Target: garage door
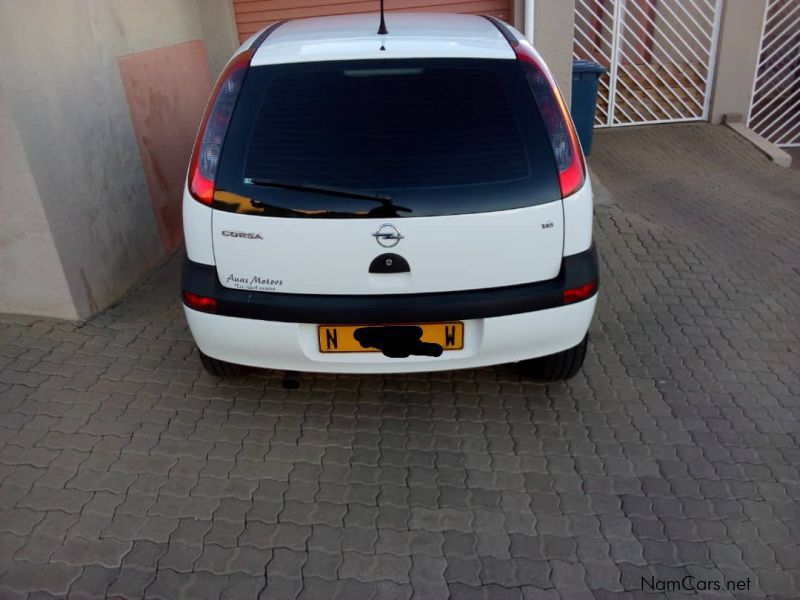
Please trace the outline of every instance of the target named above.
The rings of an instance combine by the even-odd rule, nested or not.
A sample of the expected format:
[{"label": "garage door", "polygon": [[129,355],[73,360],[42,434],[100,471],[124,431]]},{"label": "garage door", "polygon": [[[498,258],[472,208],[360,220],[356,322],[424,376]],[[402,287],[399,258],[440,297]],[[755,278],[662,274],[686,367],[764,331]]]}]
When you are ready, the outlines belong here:
[{"label": "garage door", "polygon": [[[380,0],[233,0],[236,19],[240,41],[244,41],[248,37],[269,23],[281,20],[317,16],[371,12],[377,12]],[[386,11],[423,11],[486,14],[495,16],[511,23],[513,12],[513,0],[385,0]]]}]

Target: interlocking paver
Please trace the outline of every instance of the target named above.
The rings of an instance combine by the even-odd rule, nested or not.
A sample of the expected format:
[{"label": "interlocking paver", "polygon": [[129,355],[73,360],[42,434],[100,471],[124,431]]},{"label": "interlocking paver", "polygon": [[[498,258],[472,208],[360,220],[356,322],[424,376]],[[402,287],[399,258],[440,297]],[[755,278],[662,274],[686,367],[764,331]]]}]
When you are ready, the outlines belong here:
[{"label": "interlocking paver", "polygon": [[211,518],[211,516],[218,507],[220,503],[220,498],[207,498],[201,497],[183,498],[165,495],[160,497],[156,503],[149,510],[149,514],[166,517],[191,518],[202,520],[206,520]]},{"label": "interlocking paver", "polygon": [[255,598],[259,597],[259,593],[265,588],[266,581],[264,576],[246,576],[239,575],[228,578],[228,586],[222,591],[222,598],[225,600],[238,600],[242,598]]},{"label": "interlocking paver", "polygon": [[106,567],[118,567],[122,558],[132,547],[132,542],[122,542],[112,539],[84,539],[77,537],[65,541],[64,545],[51,556],[51,562],[62,562],[66,564],[75,566],[98,565]]},{"label": "interlocking paver", "polygon": [[64,512],[60,510],[55,510],[44,513],[44,518],[33,528],[33,535],[44,536],[60,540],[64,538],[67,532],[80,518],[79,514]]},{"label": "interlocking paver", "polygon": [[[123,577],[123,572],[109,591],[110,594],[126,592],[118,592],[116,584],[124,580],[127,585],[129,578],[134,583],[130,588],[120,587],[123,591],[129,589],[133,592],[146,590],[146,594],[139,592],[139,597],[156,598],[162,599],[177,598],[184,596],[191,580],[191,573],[180,573],[167,569],[160,569],[151,575],[138,574],[131,576]],[[128,597],[134,597],[131,592]]]},{"label": "interlocking paver", "polygon": [[118,576],[118,570],[114,568],[109,568],[91,565],[85,568],[80,577],[70,586],[69,593],[70,598],[90,599],[99,598],[105,598],[108,589],[111,584]]},{"label": "interlocking paver", "polygon": [[373,554],[375,547],[378,540],[378,530],[374,528],[370,528],[355,526],[348,526],[343,529],[340,546],[343,551],[352,551],[364,554]]},{"label": "interlocking paver", "polygon": [[409,574],[415,597],[423,598],[430,598],[447,597],[448,591],[446,576],[447,561],[443,558],[434,558],[423,556],[414,556],[412,559],[412,566]]},{"label": "interlocking paver", "polygon": [[481,562],[477,557],[465,558],[455,556],[448,557],[445,575],[446,580],[450,583],[461,583],[471,586],[481,586],[480,574],[481,570]]},{"label": "interlocking paver", "polygon": [[168,569],[177,572],[187,573],[192,571],[196,562],[203,552],[203,545],[199,544],[188,544],[181,542],[170,542],[164,555],[160,557],[158,564],[159,568]]},{"label": "interlocking paver", "polygon": [[312,532],[307,542],[307,546],[310,551],[318,550],[333,553],[339,553],[340,549],[340,545],[343,539],[344,529],[337,527],[330,527],[323,525],[313,525]]},{"label": "interlocking paver", "polygon": [[340,579],[335,587],[335,592],[333,596],[334,600],[347,600],[351,599],[362,600],[366,600],[374,598],[377,592],[377,584],[373,582],[365,582],[355,579]]},{"label": "interlocking paver", "polygon": [[624,592],[642,593],[642,577],[752,578],[754,596],[800,597],[800,484],[798,344],[800,331],[798,270],[798,172],[778,169],[725,129],[700,125],[598,131],[591,163],[612,200],[596,207],[595,239],[600,253],[603,284],[586,365],[568,385],[526,382],[511,367],[382,377],[305,375],[300,390],[284,391],[277,374],[264,372],[226,383],[202,373],[174,289],[181,257],[174,258],[121,303],[81,325],[27,317],[0,316],[0,597],[51,594],[75,597],[178,597],[383,598],[610,598]]},{"label": "interlocking paver", "polygon": [[18,506],[38,511],[58,510],[68,513],[79,513],[84,505],[91,499],[92,493],[78,490],[66,489],[58,489],[40,485],[34,485],[28,494],[18,502]]},{"label": "interlocking paver", "polygon": [[169,536],[177,527],[179,523],[178,519],[155,516],[141,517],[129,515],[117,515],[103,532],[103,537],[110,537],[125,541],[129,540],[133,541],[141,539],[156,542],[165,542],[169,540]]},{"label": "interlocking paver", "polygon": [[23,536],[29,534],[37,524],[45,518],[45,513],[24,508],[19,509],[8,509],[0,510],[0,531],[7,531],[19,536]]},{"label": "interlocking paver", "polygon": [[303,571],[304,579],[313,578],[318,578],[330,581],[336,580],[338,576],[339,568],[342,562],[342,558],[338,552],[327,552],[316,550],[311,550],[303,567]]},{"label": "interlocking paver", "polygon": [[85,491],[105,491],[117,495],[124,495],[129,486],[136,480],[138,475],[133,473],[111,472],[96,471],[92,469],[81,469],[75,476],[66,483],[66,487],[70,488],[74,488]]},{"label": "interlocking paver", "polygon": [[154,569],[158,565],[159,559],[167,552],[167,544],[163,543],[156,543],[148,541],[140,540],[133,543],[131,550],[123,558],[122,563],[124,567],[132,567],[144,571],[149,571]]},{"label": "interlocking paver", "polygon": [[33,592],[42,591],[57,595],[65,595],[73,582],[81,575],[81,568],[60,563],[44,564],[37,564],[22,560],[18,560],[0,579],[0,586],[5,586],[19,592]]}]

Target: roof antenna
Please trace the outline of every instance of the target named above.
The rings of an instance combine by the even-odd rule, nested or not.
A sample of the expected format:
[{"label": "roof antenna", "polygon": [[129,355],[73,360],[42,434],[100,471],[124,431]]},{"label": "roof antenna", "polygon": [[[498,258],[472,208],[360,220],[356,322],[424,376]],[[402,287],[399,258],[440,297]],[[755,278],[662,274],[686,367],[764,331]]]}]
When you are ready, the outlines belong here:
[{"label": "roof antenna", "polygon": [[380,0],[380,23],[379,28],[377,33],[380,35],[388,34],[388,31],[386,27],[384,15],[384,0]]}]

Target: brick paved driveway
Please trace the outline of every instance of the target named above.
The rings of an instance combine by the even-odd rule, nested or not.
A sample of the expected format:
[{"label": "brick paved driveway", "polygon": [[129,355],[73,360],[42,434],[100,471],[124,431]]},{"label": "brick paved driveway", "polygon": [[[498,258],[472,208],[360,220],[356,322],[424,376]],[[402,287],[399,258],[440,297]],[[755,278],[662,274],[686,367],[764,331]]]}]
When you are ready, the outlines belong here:
[{"label": "brick paved driveway", "polygon": [[603,262],[603,291],[585,371],[566,386],[522,382],[511,368],[393,377],[306,376],[299,391],[284,392],[276,375],[262,374],[223,384],[202,373],[176,299],[180,260],[172,260],[120,305],[82,326],[49,320],[5,317],[0,321],[0,598],[35,592],[73,596],[153,597],[308,598],[602,598],[642,589],[642,580],[751,580],[748,596],[800,598],[799,301],[800,172],[775,168],[726,129],[697,125],[603,132],[591,163],[611,191],[617,205],[598,207],[597,238]]}]

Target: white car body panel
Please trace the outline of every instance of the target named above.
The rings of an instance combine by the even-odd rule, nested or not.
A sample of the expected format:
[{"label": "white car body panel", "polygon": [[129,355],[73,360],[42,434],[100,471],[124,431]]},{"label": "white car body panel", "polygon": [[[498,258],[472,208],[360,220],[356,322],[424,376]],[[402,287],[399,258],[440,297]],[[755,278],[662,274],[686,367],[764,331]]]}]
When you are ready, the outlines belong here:
[{"label": "white car body panel", "polygon": [[[558,274],[561,264],[563,240],[563,204],[559,200],[546,204],[511,210],[472,214],[394,219],[338,219],[261,217],[223,211],[213,211],[213,235],[214,251],[220,282],[226,287],[250,290],[305,294],[352,294],[423,293],[499,287],[552,279]],[[410,273],[372,274],[367,271],[371,261],[380,254],[399,253],[410,265]],[[381,247],[372,234],[385,223],[393,224],[404,237],[394,248]],[[231,236],[239,233],[259,236],[264,239]]]},{"label": "white car body panel", "polygon": [[187,185],[184,186],[182,210],[185,245],[188,258],[195,262],[210,265],[215,264],[214,259],[212,232],[212,208],[195,200],[190,194]]},{"label": "white car body panel", "polygon": [[585,183],[578,191],[563,200],[564,226],[564,247],[563,252],[564,256],[569,256],[583,252],[590,248],[593,240],[593,195],[590,176],[587,168]]},{"label": "white car body panel", "polygon": [[186,317],[196,342],[204,353],[220,360],[254,367],[309,372],[354,373],[374,374],[449,370],[482,367],[519,361],[560,352],[580,343],[588,329],[596,303],[595,296],[583,302],[556,308],[504,316],[465,321],[465,349],[444,352],[440,357],[412,356],[405,358],[388,358],[379,353],[320,353],[318,347],[316,325],[256,320],[214,315],[193,310],[184,306]]},{"label": "white car body panel", "polygon": [[389,35],[377,35],[379,13],[362,14],[311,18],[286,22],[274,30],[252,59],[251,66],[276,64],[363,59],[442,58],[473,58],[514,59],[515,55],[508,42],[492,23],[483,18],[467,15],[427,13],[423,14],[401,13],[387,14],[386,18]]}]

